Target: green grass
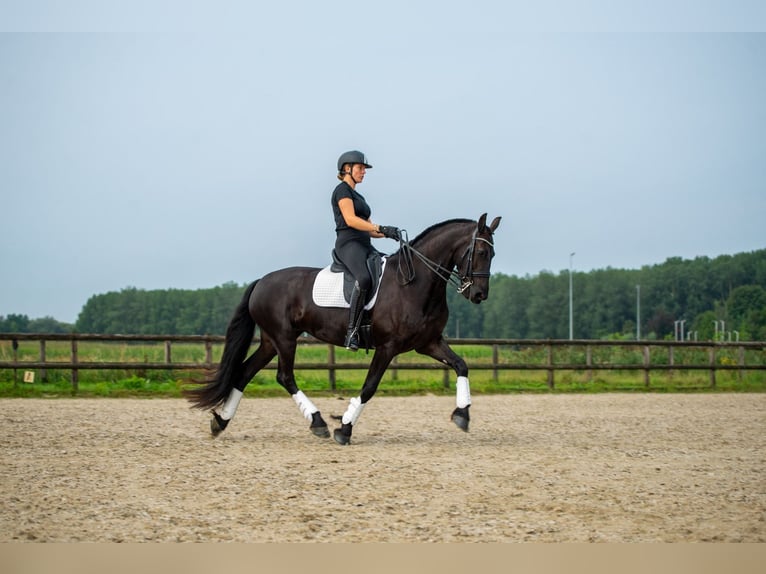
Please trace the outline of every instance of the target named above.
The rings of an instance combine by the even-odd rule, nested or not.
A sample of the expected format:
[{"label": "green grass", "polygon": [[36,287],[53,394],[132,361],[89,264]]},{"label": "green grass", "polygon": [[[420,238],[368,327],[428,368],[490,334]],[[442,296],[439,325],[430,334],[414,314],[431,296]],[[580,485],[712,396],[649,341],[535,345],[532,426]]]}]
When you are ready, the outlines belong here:
[{"label": "green grass", "polygon": [[[658,392],[766,392],[766,384],[763,373],[748,373],[740,380],[735,373],[719,373],[716,380],[716,388],[712,389],[707,375],[683,373],[670,377],[661,374],[651,375],[649,386],[645,385],[642,374],[629,372],[620,373],[601,371],[589,380],[580,372],[557,372],[553,390],[548,387],[545,372],[526,371],[522,373],[501,371],[497,381],[493,380],[490,372],[475,370],[470,375],[472,394],[549,393]],[[76,393],[71,381],[63,380],[29,383],[0,380],[0,397],[181,397],[183,388],[187,386],[183,379],[164,372],[148,373],[147,378],[135,376],[114,380],[79,380]],[[395,381],[388,372],[378,388],[378,396],[400,396],[430,394],[439,395],[454,395],[455,375],[451,374],[448,387],[444,386],[442,373],[429,371],[400,371]],[[326,375],[316,371],[297,372],[295,377],[301,389],[311,396],[350,396],[358,393],[364,379],[364,371],[349,371],[338,372],[335,391],[330,390]],[[253,397],[275,397],[286,396],[284,389],[276,382],[273,370],[256,376],[246,390],[246,395]]]},{"label": "green grass", "polygon": [[[766,392],[766,371],[743,371],[742,376],[736,371],[717,371],[715,389],[711,388],[708,370],[651,371],[648,387],[642,371],[594,370],[590,376],[586,371],[556,371],[554,389],[548,388],[546,370],[532,371],[498,370],[496,380],[492,370],[477,367],[492,365],[492,348],[484,345],[463,345],[454,348],[469,364],[472,394],[647,392]],[[35,370],[35,383],[23,383],[24,371],[0,370],[0,397],[181,397],[187,381],[204,376],[202,371],[183,372],[179,370],[80,370],[76,393],[69,370],[48,369],[45,379],[41,370]],[[450,371],[446,388],[442,369],[406,370],[407,364],[414,363],[439,365],[431,359],[412,352],[397,358],[397,363],[386,372],[378,390],[378,396],[400,396],[424,394],[454,395],[455,374]],[[164,362],[163,344],[80,342],[78,352],[80,362],[109,361]],[[296,375],[297,384],[310,396],[350,396],[358,393],[363,383],[366,370],[336,370],[336,389],[331,391],[326,370],[297,370]],[[636,349],[593,347],[592,363],[642,364],[642,354]],[[286,396],[285,390],[275,381],[276,369],[267,369],[257,375],[246,389],[246,395],[259,397]],[[545,364],[543,349],[519,349],[499,347],[498,362],[508,364]],[[172,348],[172,362],[204,363],[204,350],[201,344],[176,343]],[[327,345],[301,345],[295,363],[322,363],[327,361],[328,349]],[[46,361],[68,360],[71,349],[69,342],[47,342]],[[585,350],[576,348],[555,350],[555,363],[585,363]],[[685,349],[674,356],[675,364],[707,363],[705,350]],[[337,364],[368,363],[373,354],[355,353],[335,348],[335,359]],[[39,343],[20,342],[18,357],[20,361],[39,361]],[[748,351],[745,364],[766,364],[764,351]],[[668,364],[669,358],[665,349],[652,350],[652,363]],[[736,349],[721,354],[716,358],[719,364],[736,364]],[[10,342],[0,341],[0,360],[12,360]],[[219,360],[222,348],[216,345],[213,350],[213,361]]]}]

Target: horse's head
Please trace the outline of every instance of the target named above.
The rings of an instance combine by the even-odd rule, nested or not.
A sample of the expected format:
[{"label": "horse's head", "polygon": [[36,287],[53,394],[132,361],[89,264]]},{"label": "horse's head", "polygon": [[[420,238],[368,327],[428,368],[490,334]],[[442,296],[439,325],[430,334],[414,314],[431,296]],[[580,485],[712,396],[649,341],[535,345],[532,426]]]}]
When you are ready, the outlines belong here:
[{"label": "horse's head", "polygon": [[473,303],[479,304],[488,297],[491,260],[495,254],[494,249],[493,234],[499,225],[501,217],[496,217],[488,227],[486,223],[487,215],[485,212],[479,219],[469,244],[461,260],[458,264],[458,272],[463,283],[462,294]]}]

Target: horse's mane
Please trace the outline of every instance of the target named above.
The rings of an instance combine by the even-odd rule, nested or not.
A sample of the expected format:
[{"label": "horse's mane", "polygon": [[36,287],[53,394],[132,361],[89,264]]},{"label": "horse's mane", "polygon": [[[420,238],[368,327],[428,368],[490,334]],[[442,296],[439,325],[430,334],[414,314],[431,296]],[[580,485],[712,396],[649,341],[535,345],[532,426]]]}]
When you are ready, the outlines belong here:
[{"label": "horse's mane", "polygon": [[426,229],[418,235],[417,235],[415,239],[410,242],[411,244],[415,245],[427,235],[436,230],[444,226],[449,225],[455,223],[472,223],[472,220],[463,218],[456,218],[458,219],[453,219],[434,224]]}]

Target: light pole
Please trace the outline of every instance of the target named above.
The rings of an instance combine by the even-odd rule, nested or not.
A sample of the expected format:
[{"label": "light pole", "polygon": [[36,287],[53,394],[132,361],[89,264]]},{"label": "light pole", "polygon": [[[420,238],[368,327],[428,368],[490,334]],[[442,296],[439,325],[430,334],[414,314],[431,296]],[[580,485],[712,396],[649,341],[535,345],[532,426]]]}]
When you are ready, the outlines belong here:
[{"label": "light pole", "polygon": [[573,300],[572,277],[572,259],[576,252],[571,252],[569,258],[569,340],[573,340]]},{"label": "light pole", "polygon": [[636,285],[636,341],[640,340],[640,285]]}]

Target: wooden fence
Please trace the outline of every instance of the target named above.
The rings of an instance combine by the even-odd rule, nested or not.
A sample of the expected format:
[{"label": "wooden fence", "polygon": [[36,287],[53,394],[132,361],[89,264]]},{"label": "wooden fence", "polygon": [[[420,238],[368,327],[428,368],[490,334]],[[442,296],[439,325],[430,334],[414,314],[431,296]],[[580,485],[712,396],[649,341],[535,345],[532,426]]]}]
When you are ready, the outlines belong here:
[{"label": "wooden fence", "polygon": [[[744,371],[766,371],[766,342],[712,342],[567,340],[511,339],[447,339],[460,355],[460,346],[470,345],[491,347],[492,353],[491,363],[468,361],[470,370],[491,370],[495,381],[500,370],[519,371],[547,371],[547,385],[553,389],[556,371],[586,371],[589,381],[594,370],[643,371],[645,385],[649,386],[650,371],[679,371],[683,370],[708,371],[711,388],[716,386],[716,372],[721,371],[738,371],[740,378]],[[30,372],[40,369],[43,380],[48,369],[70,370],[73,389],[77,390],[80,370],[127,370],[132,371],[169,370],[189,371],[213,369],[217,366],[213,361],[213,346],[223,344],[224,336],[106,335],[84,334],[0,334],[0,341],[11,341],[11,360],[0,360],[0,370],[14,370],[14,382],[18,371]],[[162,344],[164,348],[164,360],[160,362],[138,361],[80,361],[79,352],[81,342]],[[326,370],[331,391],[335,389],[337,370],[367,370],[370,358],[361,351],[358,356],[366,359],[349,362],[336,360],[335,347],[306,336],[300,342],[304,345],[324,345],[328,347],[327,361],[310,363],[295,363],[295,370]],[[398,370],[444,370],[444,385],[448,387],[452,371],[447,366],[432,360],[401,363],[395,359],[389,369],[396,378]],[[594,350],[602,348],[640,350],[641,362],[617,362],[594,360]],[[204,359],[199,362],[173,362],[172,357],[173,344],[191,344],[204,346]],[[67,341],[71,350],[68,361],[51,361],[46,359],[46,342]],[[538,359],[519,362],[500,360],[500,348],[510,348],[516,351],[537,350]],[[36,360],[19,360],[18,349],[20,342],[38,341],[40,354]],[[696,349],[704,351],[705,360],[694,362],[678,362],[675,353],[680,349]],[[746,351],[759,358],[746,364]],[[580,355],[584,360],[572,361],[572,354]],[[265,369],[277,369],[276,359]],[[566,357],[566,362],[558,362],[557,355]],[[661,358],[657,357],[657,349],[661,349]],[[719,360],[724,352],[727,360]],[[733,353],[737,359],[729,358]],[[528,353],[527,358],[536,353]]]}]

